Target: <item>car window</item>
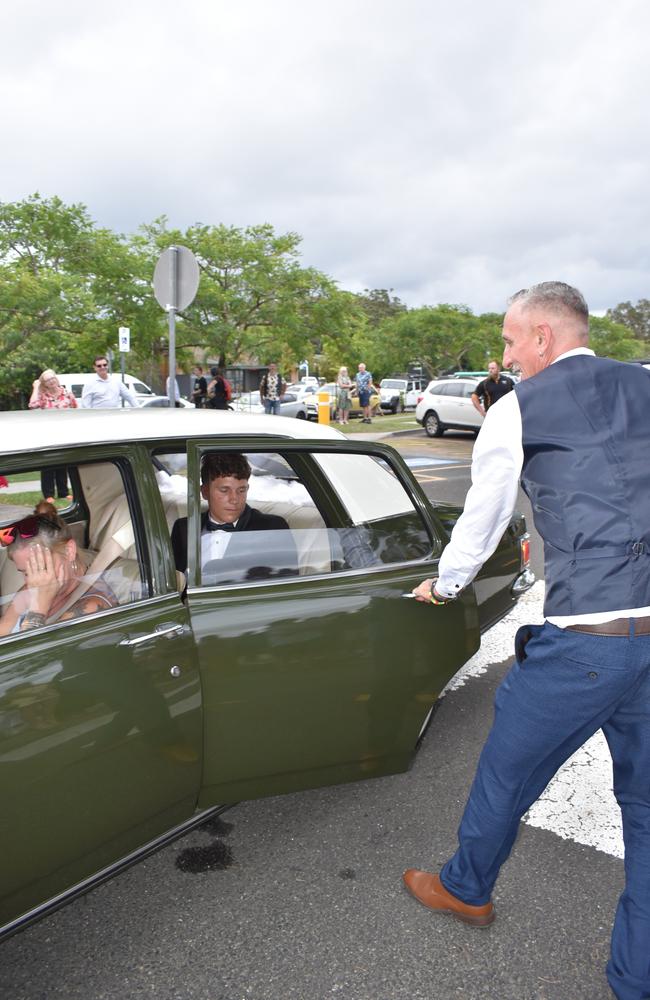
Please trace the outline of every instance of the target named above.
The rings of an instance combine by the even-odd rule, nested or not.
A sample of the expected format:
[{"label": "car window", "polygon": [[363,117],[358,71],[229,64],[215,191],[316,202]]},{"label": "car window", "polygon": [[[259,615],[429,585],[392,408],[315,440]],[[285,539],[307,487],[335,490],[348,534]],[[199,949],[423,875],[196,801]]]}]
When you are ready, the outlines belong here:
[{"label": "car window", "polygon": [[314,458],[326,475],[345,512],[344,525],[339,531],[343,567],[377,566],[413,561],[431,555],[432,543],[425,525],[410,496],[389,465],[385,460],[366,455],[319,454]]},{"label": "car window", "polygon": [[[200,586],[222,586],[348,571],[422,559],[431,555],[432,543],[425,525],[403,485],[385,462],[366,455],[312,454],[296,450],[286,454],[243,452],[252,470],[245,499],[247,507],[233,530],[208,530],[208,502],[201,500]],[[169,487],[176,486],[175,511],[177,518],[170,526],[172,545],[178,570],[187,571],[190,561],[187,512],[187,466],[183,455],[157,454],[170,479]],[[162,497],[170,523],[169,506]]]},{"label": "car window", "polygon": [[[127,496],[136,494],[125,485],[132,474],[127,463],[117,460],[55,467],[45,466],[6,475],[11,489],[0,509],[0,637],[101,612],[148,597],[150,592],[145,564],[145,542],[136,538],[135,523]],[[42,561],[48,560],[37,568],[46,575],[36,576],[32,559],[37,543]],[[49,505],[42,506],[48,495],[53,498]]]}]

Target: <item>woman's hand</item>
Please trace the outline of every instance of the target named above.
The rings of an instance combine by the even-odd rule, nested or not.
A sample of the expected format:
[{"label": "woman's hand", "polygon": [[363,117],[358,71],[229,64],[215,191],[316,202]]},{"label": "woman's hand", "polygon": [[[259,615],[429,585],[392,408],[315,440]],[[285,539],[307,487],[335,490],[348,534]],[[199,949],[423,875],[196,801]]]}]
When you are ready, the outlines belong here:
[{"label": "woman's hand", "polygon": [[55,567],[52,552],[46,547],[36,544],[30,548],[27,564],[24,572],[26,589],[28,594],[28,609],[42,615],[47,615],[57,595],[64,586],[65,578],[64,565],[60,565],[58,571]]},{"label": "woman's hand", "polygon": [[40,408],[40,379],[36,379],[33,383],[31,396],[28,405],[31,408]]}]

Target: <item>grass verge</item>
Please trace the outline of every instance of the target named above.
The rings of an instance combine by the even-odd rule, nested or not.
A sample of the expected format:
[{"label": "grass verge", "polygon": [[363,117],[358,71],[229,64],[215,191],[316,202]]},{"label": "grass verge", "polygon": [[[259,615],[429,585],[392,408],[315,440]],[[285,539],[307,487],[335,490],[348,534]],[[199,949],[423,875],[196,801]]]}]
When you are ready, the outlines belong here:
[{"label": "grass verge", "polygon": [[343,426],[334,420],[330,425],[345,433],[362,434],[391,433],[402,430],[411,430],[416,431],[421,429],[411,411],[403,414],[394,415],[390,414],[373,418],[372,424],[365,424],[358,418],[350,420],[348,424]]}]

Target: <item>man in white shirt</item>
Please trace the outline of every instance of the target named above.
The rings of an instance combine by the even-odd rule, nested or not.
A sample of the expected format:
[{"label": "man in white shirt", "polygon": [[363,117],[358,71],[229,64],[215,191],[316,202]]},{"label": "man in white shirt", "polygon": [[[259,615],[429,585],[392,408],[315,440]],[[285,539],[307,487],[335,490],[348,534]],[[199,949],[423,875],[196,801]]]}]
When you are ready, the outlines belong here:
[{"label": "man in white shirt", "polygon": [[95,377],[84,384],[81,401],[81,407],[86,408],[101,409],[118,408],[122,399],[132,407],[137,407],[137,402],[134,395],[119,378],[110,376],[108,370],[108,362],[105,356],[101,355],[94,359]]},{"label": "man in white shirt", "polygon": [[489,925],[495,917],[491,896],[499,871],[514,845],[520,820],[564,762],[601,727],[612,754],[615,792],[623,817],[627,883],[615,916],[607,978],[617,1000],[642,1000],[650,996],[650,503],[650,464],[648,457],[650,378],[641,367],[596,357],[588,347],[588,308],[580,292],[562,282],[545,282],[515,294],[503,323],[504,365],[521,372],[521,383],[489,409],[474,449],[471,486],[464,510],[441,557],[438,579],[424,581],[413,593],[435,613],[445,613],[439,606],[457,599],[495,549],[513,511],[520,479],[531,501],[535,525],[545,544],[545,624],[520,628],[515,639],[516,662],[496,693],[494,724],[484,746],[459,830],[457,851],[436,875],[410,868],[403,874],[407,889],[424,905],[475,926]]}]

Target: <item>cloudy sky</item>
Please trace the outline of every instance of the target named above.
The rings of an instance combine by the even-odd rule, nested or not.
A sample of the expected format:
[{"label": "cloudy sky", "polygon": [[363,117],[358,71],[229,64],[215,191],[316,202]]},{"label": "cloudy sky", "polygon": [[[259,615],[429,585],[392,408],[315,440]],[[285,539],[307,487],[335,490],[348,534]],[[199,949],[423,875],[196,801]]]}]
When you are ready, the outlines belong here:
[{"label": "cloudy sky", "polygon": [[646,0],[332,0],[113,0],[95,5],[83,0],[21,0],[2,24],[0,201],[16,201],[34,192],[85,204],[96,223],[126,233],[163,214],[181,228],[196,222],[243,226],[265,222],[303,236],[303,264],[319,267],[347,289],[388,288],[410,305],[463,302],[475,311],[502,310],[507,295],[531,282],[557,277],[580,286],[594,311],[650,295],[649,4]]}]

